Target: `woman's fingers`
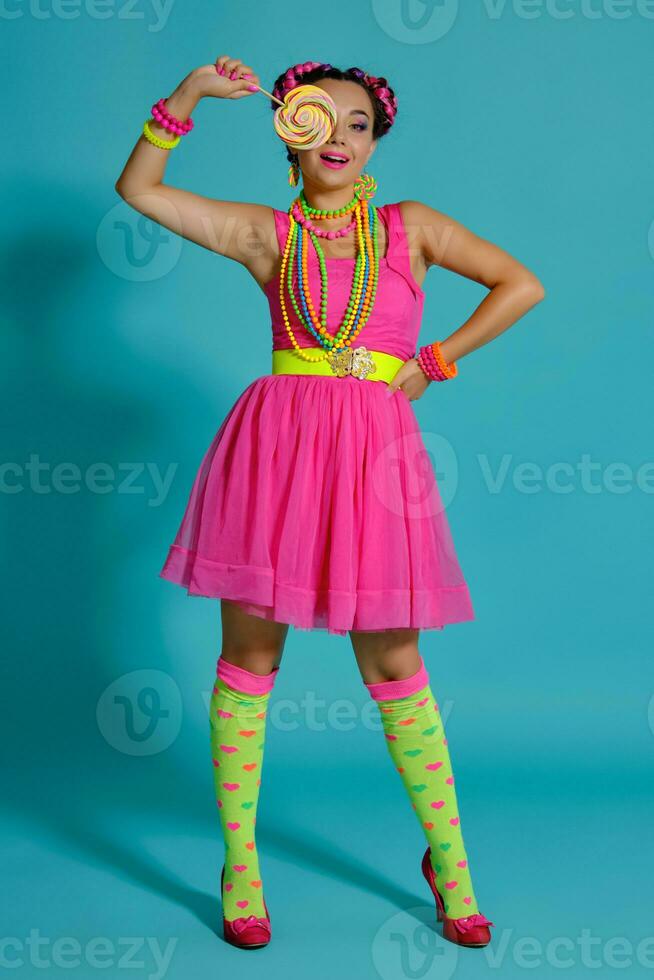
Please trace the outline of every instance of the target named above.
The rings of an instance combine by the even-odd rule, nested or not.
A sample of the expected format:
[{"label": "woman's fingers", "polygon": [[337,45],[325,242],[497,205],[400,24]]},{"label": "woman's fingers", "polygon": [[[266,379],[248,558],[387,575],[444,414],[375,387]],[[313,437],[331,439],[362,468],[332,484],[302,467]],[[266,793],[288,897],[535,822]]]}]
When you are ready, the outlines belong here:
[{"label": "woman's fingers", "polygon": [[216,67],[218,74],[224,75],[228,77],[233,71],[236,66],[241,63],[239,59],[234,59],[227,55],[221,55],[216,61]]},{"label": "woman's fingers", "polygon": [[253,86],[259,87],[260,83],[260,79],[250,66],[242,64],[238,70],[238,80],[246,82],[246,87]]},{"label": "woman's fingers", "polygon": [[240,79],[245,74],[253,75],[253,71],[251,67],[243,63],[241,59],[231,58],[226,55],[222,55],[215,61],[217,73],[232,80]]},{"label": "woman's fingers", "polygon": [[416,358],[411,358],[400,367],[393,378],[388,384],[386,392],[386,397],[392,397],[396,392],[401,390],[409,400],[415,400],[423,394],[431,382],[424,374]]},{"label": "woman's fingers", "polygon": [[259,76],[254,73],[252,67],[243,63],[240,59],[231,58],[227,55],[222,55],[215,61],[216,73],[230,81],[240,83],[233,86],[232,91],[225,97],[234,98],[241,98],[256,92],[260,83]]}]

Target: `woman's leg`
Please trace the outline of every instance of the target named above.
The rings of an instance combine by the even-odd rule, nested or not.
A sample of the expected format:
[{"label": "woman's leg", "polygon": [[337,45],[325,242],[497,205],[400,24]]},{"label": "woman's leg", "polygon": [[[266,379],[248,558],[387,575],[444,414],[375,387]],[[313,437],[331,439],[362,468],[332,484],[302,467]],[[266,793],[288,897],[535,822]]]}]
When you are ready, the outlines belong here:
[{"label": "woman's leg", "polygon": [[248,915],[265,916],[255,830],[266,729],[267,706],[280,664],[288,626],[249,615],[233,603],[221,599],[222,649],[217,665],[217,675],[210,702],[210,732],[215,788],[225,847],[225,867],[222,899],[224,917],[229,920]]},{"label": "woman's leg", "polygon": [[462,832],[450,757],[441,716],[430,686],[429,676],[418,650],[418,630],[390,630],[376,633],[350,632],[351,640],[363,681],[371,696],[378,704],[388,751],[401,777],[429,845],[431,861],[448,916],[454,918],[469,916],[479,911],[472,884]]}]

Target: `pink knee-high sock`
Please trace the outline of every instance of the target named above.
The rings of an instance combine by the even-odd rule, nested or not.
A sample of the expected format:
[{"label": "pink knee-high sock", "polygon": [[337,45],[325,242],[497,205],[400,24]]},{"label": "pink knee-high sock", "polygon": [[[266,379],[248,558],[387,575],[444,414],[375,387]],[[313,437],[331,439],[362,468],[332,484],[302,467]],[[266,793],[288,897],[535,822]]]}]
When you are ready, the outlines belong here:
[{"label": "pink knee-high sock", "polygon": [[256,674],[223,659],[222,654],[217,663],[217,676],[224,680],[226,684],[241,692],[253,694],[264,694],[272,691],[280,666],[275,667],[269,675]]}]

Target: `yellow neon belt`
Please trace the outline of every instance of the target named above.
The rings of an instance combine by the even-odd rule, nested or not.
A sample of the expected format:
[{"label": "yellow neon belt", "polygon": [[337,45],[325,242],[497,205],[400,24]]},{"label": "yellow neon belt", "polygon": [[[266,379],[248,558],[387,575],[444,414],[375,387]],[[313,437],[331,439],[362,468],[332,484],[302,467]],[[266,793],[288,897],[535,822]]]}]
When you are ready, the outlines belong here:
[{"label": "yellow neon belt", "polygon": [[[294,348],[272,350],[272,374],[300,374],[339,377],[350,375],[363,380],[390,382],[404,362],[401,358],[384,352],[369,350],[363,346],[355,348],[350,347],[317,361],[307,361],[298,354]],[[322,350],[319,346],[300,349],[313,354]]]}]

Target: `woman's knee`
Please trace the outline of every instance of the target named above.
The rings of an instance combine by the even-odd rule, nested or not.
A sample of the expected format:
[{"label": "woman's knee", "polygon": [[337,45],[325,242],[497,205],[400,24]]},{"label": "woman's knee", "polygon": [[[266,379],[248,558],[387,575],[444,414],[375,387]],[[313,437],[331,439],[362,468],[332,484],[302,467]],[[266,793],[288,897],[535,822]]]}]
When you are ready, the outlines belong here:
[{"label": "woman's knee", "polygon": [[414,675],[419,669],[422,662],[418,647],[419,630],[411,629],[398,629],[373,632],[350,631],[350,637],[357,662],[363,681],[367,684],[395,680],[401,680]]},{"label": "woman's knee", "polygon": [[280,664],[289,627],[288,625],[272,621],[247,613],[234,602],[221,599],[222,641],[221,657],[232,664],[258,674],[268,674]]}]

